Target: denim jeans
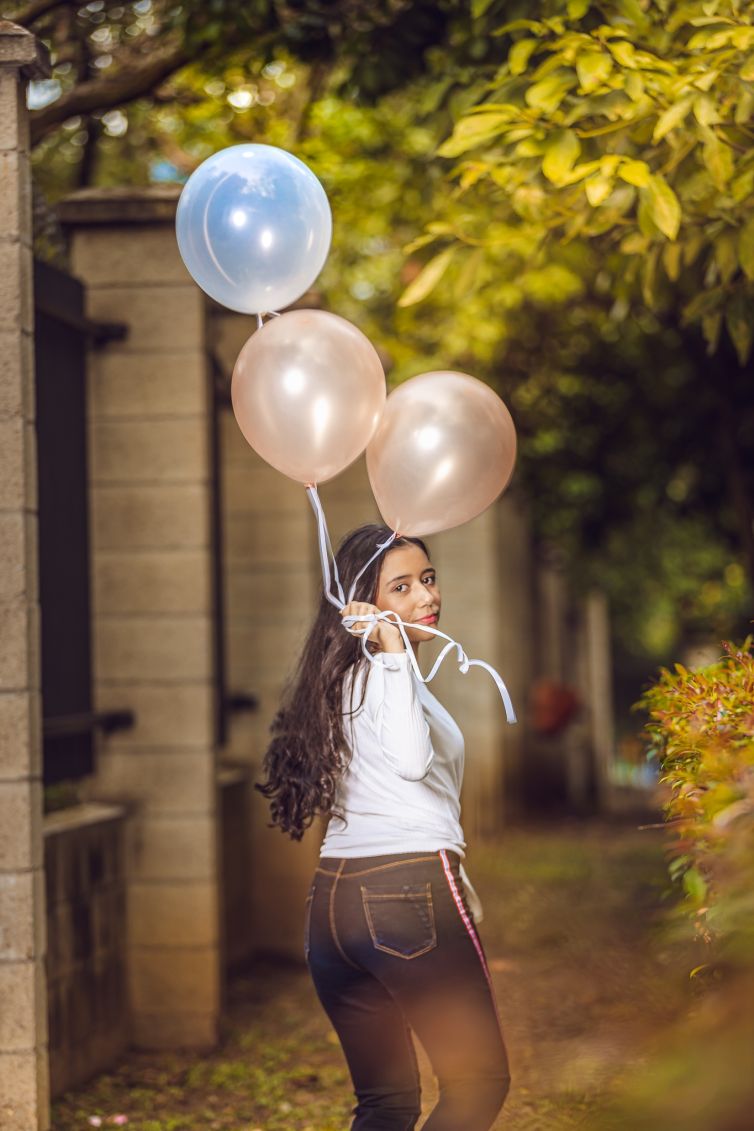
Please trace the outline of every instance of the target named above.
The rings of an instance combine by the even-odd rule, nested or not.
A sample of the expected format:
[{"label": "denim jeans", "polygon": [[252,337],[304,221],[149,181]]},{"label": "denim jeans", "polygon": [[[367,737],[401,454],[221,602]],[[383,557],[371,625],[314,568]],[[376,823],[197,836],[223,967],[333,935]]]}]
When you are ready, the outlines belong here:
[{"label": "denim jeans", "polygon": [[424,1125],[424,1131],[488,1131],[503,1104],[510,1085],[509,1065],[484,952],[466,902],[459,873],[460,857],[448,850],[349,859],[321,858],[307,899],[305,911],[304,950],[317,994],[340,1040],[350,1070],[357,1102],[350,1131],[412,1131],[420,1115],[420,1082],[412,1036],[412,1029],[426,1050],[439,1084],[439,1100]]}]

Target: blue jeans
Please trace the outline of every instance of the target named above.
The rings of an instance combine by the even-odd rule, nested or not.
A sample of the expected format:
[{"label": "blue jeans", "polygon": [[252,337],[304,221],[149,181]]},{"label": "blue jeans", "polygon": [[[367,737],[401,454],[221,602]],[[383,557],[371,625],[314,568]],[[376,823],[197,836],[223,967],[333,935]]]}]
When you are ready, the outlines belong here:
[{"label": "blue jeans", "polygon": [[351,1131],[412,1131],[420,1115],[420,1081],[411,1030],[417,1035],[426,1051],[439,1084],[439,1100],[424,1125],[424,1131],[488,1131],[503,1104],[510,1085],[509,1065],[484,952],[465,899],[459,873],[460,857],[448,850],[349,859],[321,858],[306,902],[304,949],[317,994],[340,1040],[348,1064],[357,1101]]}]

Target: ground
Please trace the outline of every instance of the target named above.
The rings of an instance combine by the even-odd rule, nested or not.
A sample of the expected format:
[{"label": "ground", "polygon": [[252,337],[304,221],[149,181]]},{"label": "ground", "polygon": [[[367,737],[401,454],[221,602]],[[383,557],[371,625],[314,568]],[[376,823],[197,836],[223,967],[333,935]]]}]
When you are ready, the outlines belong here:
[{"label": "ground", "polygon": [[[667,909],[676,897],[670,893],[664,851],[668,833],[661,829],[641,827],[641,818],[540,821],[510,828],[497,842],[476,847],[467,857],[467,869],[486,907],[481,931],[493,976],[514,1080],[495,1131],[563,1131],[592,1125],[624,1077],[650,1061],[665,1025],[692,1010],[696,991],[689,974],[698,958],[693,942],[667,926]],[[54,1104],[53,1131],[83,1131],[99,1119],[103,1127],[126,1122],[131,1131],[346,1131],[353,1102],[342,1052],[311,988],[305,967],[259,962],[231,983],[221,1046],[211,1054],[133,1054],[117,1069]],[[419,1047],[426,1114],[434,1103],[435,1087],[428,1064]]]}]

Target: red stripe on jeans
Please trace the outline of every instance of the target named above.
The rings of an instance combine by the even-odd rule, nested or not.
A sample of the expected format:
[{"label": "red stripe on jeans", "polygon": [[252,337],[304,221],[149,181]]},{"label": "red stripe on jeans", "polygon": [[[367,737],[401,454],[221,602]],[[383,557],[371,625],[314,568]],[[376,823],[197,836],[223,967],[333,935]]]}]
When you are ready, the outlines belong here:
[{"label": "red stripe on jeans", "polygon": [[445,850],[440,850],[440,856],[442,860],[444,870],[454,901],[474,945],[494,999],[494,991],[491,978],[479,939],[468,915],[454,878]]}]

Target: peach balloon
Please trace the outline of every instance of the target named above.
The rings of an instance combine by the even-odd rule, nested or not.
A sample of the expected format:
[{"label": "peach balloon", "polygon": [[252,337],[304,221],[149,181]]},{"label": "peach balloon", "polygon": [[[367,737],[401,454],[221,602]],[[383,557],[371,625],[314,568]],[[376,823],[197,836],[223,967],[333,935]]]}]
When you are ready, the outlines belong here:
[{"label": "peach balloon", "polygon": [[489,506],[508,484],[514,468],[516,452],[516,430],[510,414],[502,400],[483,382],[466,374],[450,371],[438,371],[414,376],[389,394],[377,431],[367,448],[367,467],[374,496],[384,520],[393,531],[418,536],[449,529],[474,518]]},{"label": "peach balloon", "polygon": [[234,367],[231,388],[233,410],[244,437],[263,459],[291,478],[305,484],[323,482],[337,475],[361,454],[377,427],[386,399],[385,375],[379,356],[367,337],[351,323],[332,313],[315,310],[293,310],[267,322],[251,336],[242,349]]}]

